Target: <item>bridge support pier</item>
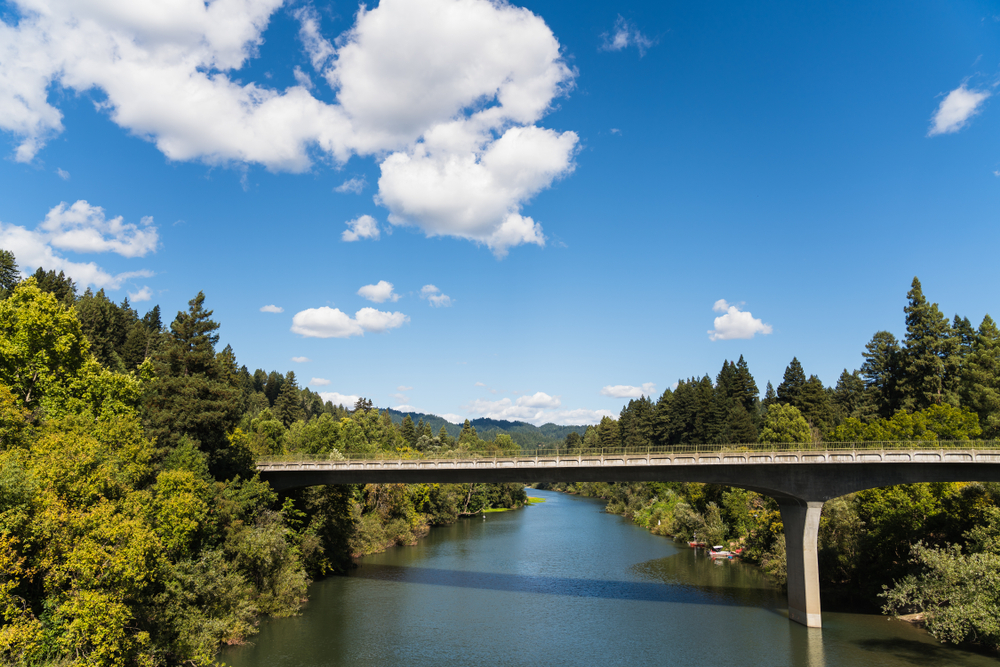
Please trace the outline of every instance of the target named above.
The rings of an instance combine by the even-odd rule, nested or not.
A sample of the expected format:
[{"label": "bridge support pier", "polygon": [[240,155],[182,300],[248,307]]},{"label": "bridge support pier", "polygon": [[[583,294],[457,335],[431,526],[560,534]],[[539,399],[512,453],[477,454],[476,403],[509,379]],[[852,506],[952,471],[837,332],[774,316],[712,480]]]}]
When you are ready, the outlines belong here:
[{"label": "bridge support pier", "polygon": [[778,500],[783,522],[786,544],[786,556],[787,590],[790,620],[809,627],[817,628],[822,627],[817,550],[818,531],[823,501],[809,501],[788,498]]}]

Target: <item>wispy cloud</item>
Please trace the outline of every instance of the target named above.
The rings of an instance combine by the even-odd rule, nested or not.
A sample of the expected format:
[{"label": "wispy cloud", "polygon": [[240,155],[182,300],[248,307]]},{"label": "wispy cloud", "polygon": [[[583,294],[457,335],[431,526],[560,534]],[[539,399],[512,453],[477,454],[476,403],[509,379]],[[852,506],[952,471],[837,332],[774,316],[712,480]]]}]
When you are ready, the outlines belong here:
[{"label": "wispy cloud", "polygon": [[619,385],[609,385],[601,388],[600,395],[617,398],[638,398],[644,396],[652,396],[656,387],[656,383],[645,383],[641,386]]},{"label": "wispy cloud", "polygon": [[436,307],[450,307],[453,301],[449,296],[442,293],[440,289],[433,285],[429,284],[422,287],[421,292],[421,298],[428,300],[431,306]]},{"label": "wispy cloud", "polygon": [[630,22],[620,15],[616,19],[615,25],[611,33],[602,33],[601,51],[620,51],[630,46],[636,47],[641,57],[645,55],[646,51],[655,44],[655,40],[650,39],[643,34]]},{"label": "wispy cloud", "polygon": [[366,177],[355,177],[345,181],[345,182],[333,189],[339,193],[346,193],[359,194],[364,190],[367,185]]},{"label": "wispy cloud", "polygon": [[980,111],[985,100],[990,97],[990,92],[983,90],[971,90],[963,83],[960,87],[950,92],[941,102],[932,119],[932,123],[928,132],[928,136],[959,132],[972,117]]},{"label": "wispy cloud", "polygon": [[58,176],[64,180],[69,180],[70,178],[70,173],[60,168],[57,168],[56,172]]},{"label": "wispy cloud", "polygon": [[309,362],[312,360],[310,358],[303,356],[295,356],[291,358],[291,362],[292,361],[296,363],[304,363]]}]

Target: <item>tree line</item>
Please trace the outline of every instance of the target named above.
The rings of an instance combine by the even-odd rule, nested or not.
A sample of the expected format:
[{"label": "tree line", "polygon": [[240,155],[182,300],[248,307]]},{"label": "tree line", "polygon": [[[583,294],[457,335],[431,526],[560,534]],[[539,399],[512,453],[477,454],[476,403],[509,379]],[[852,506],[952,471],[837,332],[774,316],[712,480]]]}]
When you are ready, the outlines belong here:
[{"label": "tree line", "polygon": [[521,485],[509,484],[327,486],[277,494],[255,474],[255,461],[263,456],[304,453],[330,457],[386,451],[402,456],[419,456],[422,451],[516,450],[509,435],[482,440],[470,423],[455,437],[427,432],[426,424],[395,425],[388,414],[363,398],[353,407],[335,406],[298,385],[293,373],[246,369],[229,346],[217,351],[219,327],[200,292],[166,327],[156,306],[140,317],[127,299],[116,305],[102,291],[79,294],[70,278],[44,269],[21,281],[13,255],[0,249],[0,663],[15,665],[209,665],[220,645],[245,641],[255,633],[261,615],[284,616],[298,612],[311,579],[352,567],[351,557],[414,541],[431,527],[492,507],[519,507],[527,500]]},{"label": "tree line", "polygon": [[[904,308],[906,335],[900,342],[889,331],[876,332],[861,354],[861,368],[843,371],[834,387],[827,387],[793,358],[776,390],[768,381],[762,400],[745,360],[725,361],[714,382],[707,376],[682,380],[654,401],[646,397],[629,401],[617,419],[606,418],[582,435],[569,434],[561,446],[568,450],[596,447],[639,447],[710,443],[796,442],[806,447],[825,442],[996,439],[1000,430],[1000,331],[988,314],[975,329],[966,317],[945,318],[937,304],[928,302],[915,277]],[[819,561],[824,603],[879,608],[890,614],[920,613],[928,630],[944,642],[976,641],[1000,649],[1000,485],[992,483],[939,483],[902,485],[868,490],[831,500],[824,505],[819,531]],[[785,544],[780,513],[774,500],[743,488],[687,483],[552,484],[555,489],[605,498],[608,511],[625,515],[654,533],[743,548],[744,558],[759,565],[781,583],[785,576]]]}]

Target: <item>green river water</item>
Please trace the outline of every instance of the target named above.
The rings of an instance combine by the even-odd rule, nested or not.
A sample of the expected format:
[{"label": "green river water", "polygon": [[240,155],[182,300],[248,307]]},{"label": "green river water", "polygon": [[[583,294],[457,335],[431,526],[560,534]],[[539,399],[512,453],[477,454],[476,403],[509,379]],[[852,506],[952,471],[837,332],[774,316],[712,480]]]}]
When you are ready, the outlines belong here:
[{"label": "green river water", "polygon": [[617,516],[603,513],[603,502],[532,489],[530,495],[544,497],[547,502],[519,510],[462,520],[451,526],[434,528],[417,546],[396,548],[362,559],[350,576],[329,578],[310,586],[310,600],[299,617],[265,621],[253,645],[229,648],[219,658],[233,667],[536,665],[560,666],[619,665],[710,665],[834,667],[838,666],[997,665],[997,657],[939,644],[925,633],[905,623],[872,615],[823,612],[823,629],[808,629],[788,621],[785,596],[754,567],[735,562],[712,562],[701,553],[646,531]]}]

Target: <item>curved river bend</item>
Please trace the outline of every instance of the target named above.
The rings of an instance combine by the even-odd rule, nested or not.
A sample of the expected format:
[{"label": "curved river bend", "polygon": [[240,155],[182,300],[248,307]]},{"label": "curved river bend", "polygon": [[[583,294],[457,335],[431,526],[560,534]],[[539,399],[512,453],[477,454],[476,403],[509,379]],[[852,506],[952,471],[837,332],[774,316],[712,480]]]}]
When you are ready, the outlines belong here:
[{"label": "curved river bend", "polygon": [[788,621],[785,596],[755,568],[735,562],[713,563],[702,555],[603,512],[603,502],[532,489],[530,495],[545,497],[545,503],[520,510],[461,520],[452,526],[435,528],[417,546],[396,548],[362,559],[351,576],[328,578],[310,587],[311,599],[299,617],[266,621],[253,645],[227,649],[219,658],[234,667],[534,665],[637,665],[738,664],[744,666],[833,666],[996,665],[996,658],[942,645],[910,625],[877,616],[823,612],[823,629],[809,629]]}]

